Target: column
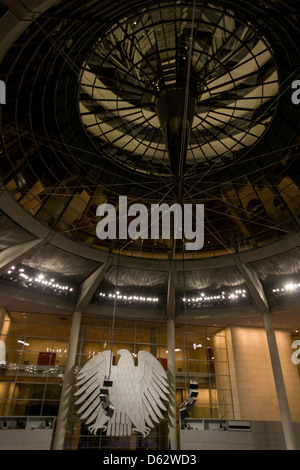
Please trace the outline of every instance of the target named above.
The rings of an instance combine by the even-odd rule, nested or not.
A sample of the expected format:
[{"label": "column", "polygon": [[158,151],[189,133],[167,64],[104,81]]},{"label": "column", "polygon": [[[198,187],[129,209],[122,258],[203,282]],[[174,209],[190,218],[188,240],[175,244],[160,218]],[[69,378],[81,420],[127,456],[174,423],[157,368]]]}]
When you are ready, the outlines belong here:
[{"label": "column", "polygon": [[263,316],[267,336],[275,383],[281,417],[283,431],[287,450],[297,450],[297,445],[289,408],[285,386],[282,371],[273,322],[272,318],[272,314],[266,312]]},{"label": "column", "polygon": [[6,347],[5,343],[6,341],[6,337],[1,335],[6,332],[6,329],[3,331],[5,319],[7,314],[7,310],[5,308],[1,307],[0,308],[0,355],[0,364],[5,364],[6,362]]},{"label": "column", "polygon": [[70,338],[69,340],[68,357],[64,377],[59,409],[56,425],[55,437],[54,438],[53,450],[63,450],[67,423],[74,377],[74,370],[80,329],[81,319],[81,312],[77,311],[73,315]]},{"label": "column", "polygon": [[4,324],[5,319],[7,312],[7,311],[4,307],[0,307],[0,333],[1,335]]},{"label": "column", "polygon": [[175,356],[175,323],[173,319],[167,319],[167,338],[168,360],[168,369],[167,373],[168,377],[169,389],[169,397],[168,418],[169,440],[169,444],[172,450],[177,450],[177,429],[176,406],[176,379]]},{"label": "column", "polygon": [[237,263],[237,267],[241,274],[244,278],[251,294],[252,298],[263,317],[265,326],[271,361],[272,365],[275,384],[281,417],[283,431],[287,450],[296,450],[296,440],[291,419],[283,376],[275,334],[272,317],[266,296],[261,282],[257,274],[250,268],[240,261],[239,257],[236,257]]}]

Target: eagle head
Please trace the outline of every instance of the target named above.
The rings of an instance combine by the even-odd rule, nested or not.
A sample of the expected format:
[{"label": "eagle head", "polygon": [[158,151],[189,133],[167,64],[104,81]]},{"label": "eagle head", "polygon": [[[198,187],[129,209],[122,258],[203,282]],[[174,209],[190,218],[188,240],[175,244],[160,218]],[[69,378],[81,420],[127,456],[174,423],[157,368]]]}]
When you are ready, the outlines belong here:
[{"label": "eagle head", "polygon": [[131,356],[130,352],[128,350],[124,349],[121,349],[117,351],[117,355],[124,356]]},{"label": "eagle head", "polygon": [[132,355],[129,351],[124,349],[121,349],[117,351],[117,355],[119,356],[118,363],[118,365],[120,365],[124,363],[128,365],[131,364],[133,364],[133,359]]}]

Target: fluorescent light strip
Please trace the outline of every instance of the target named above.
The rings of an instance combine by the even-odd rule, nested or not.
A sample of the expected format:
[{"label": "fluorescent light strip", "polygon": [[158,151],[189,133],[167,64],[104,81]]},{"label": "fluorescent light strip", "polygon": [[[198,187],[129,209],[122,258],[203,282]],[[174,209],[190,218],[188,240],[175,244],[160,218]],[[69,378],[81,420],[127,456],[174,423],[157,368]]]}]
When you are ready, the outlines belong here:
[{"label": "fluorescent light strip", "polygon": [[144,302],[155,303],[159,302],[159,298],[155,297],[150,297],[134,295],[121,295],[120,292],[115,293],[117,294],[99,292],[99,296],[101,299],[110,300],[117,298],[117,300],[127,301],[134,302]]},{"label": "fluorescent light strip", "polygon": [[230,300],[234,300],[245,299],[249,296],[248,295],[247,291],[244,289],[240,289],[226,294],[224,291],[219,294],[215,295],[206,295],[205,293],[201,293],[199,297],[182,298],[183,303],[191,303],[212,302],[215,300],[221,301]]},{"label": "fluorescent light strip", "polygon": [[18,280],[21,282],[24,281],[29,283],[29,287],[38,285],[47,287],[55,291],[70,293],[72,293],[74,289],[68,285],[64,285],[54,280],[54,278],[48,279],[45,276],[45,275],[39,272],[30,275],[26,273],[24,268],[17,269],[15,266],[11,266],[7,273],[10,277],[9,279],[13,281]]}]

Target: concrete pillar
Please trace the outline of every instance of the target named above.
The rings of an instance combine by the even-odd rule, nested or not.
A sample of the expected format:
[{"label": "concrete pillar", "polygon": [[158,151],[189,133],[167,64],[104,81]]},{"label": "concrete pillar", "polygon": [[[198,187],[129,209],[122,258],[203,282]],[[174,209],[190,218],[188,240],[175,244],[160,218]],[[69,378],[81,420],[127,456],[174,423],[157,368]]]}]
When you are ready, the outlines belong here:
[{"label": "concrete pillar", "polygon": [[4,324],[5,319],[7,312],[7,311],[4,307],[0,307],[0,333],[1,335]]},{"label": "concrete pillar", "polygon": [[280,410],[283,431],[287,450],[296,450],[296,440],[291,419],[286,392],[278,350],[272,318],[272,316],[264,290],[263,286],[257,274],[248,266],[240,262],[240,260],[237,256],[237,267],[244,278],[246,282],[252,297],[263,317],[264,321],[267,338],[275,383],[277,396]]},{"label": "concrete pillar", "polygon": [[287,450],[297,450],[296,438],[291,418],[285,386],[282,371],[273,322],[272,318],[272,314],[266,312],[263,316],[266,333],[268,342],[274,377],[281,418],[282,426]]},{"label": "concrete pillar", "polygon": [[77,311],[73,315],[73,317],[69,342],[68,357],[64,377],[59,409],[57,420],[53,446],[53,450],[63,450],[65,438],[67,422],[74,379],[74,370],[80,330],[81,318],[81,312]]},{"label": "concrete pillar", "polygon": [[168,360],[168,369],[167,371],[169,387],[170,394],[169,395],[168,420],[169,440],[169,444],[172,451],[177,449],[177,428],[176,405],[176,379],[175,356],[175,324],[173,319],[167,319],[167,338]]},{"label": "concrete pillar", "polygon": [[0,308],[0,364],[6,364],[6,347],[5,343],[6,337],[4,336],[2,337],[3,328],[5,319],[6,317],[7,311],[5,308],[1,307]]}]

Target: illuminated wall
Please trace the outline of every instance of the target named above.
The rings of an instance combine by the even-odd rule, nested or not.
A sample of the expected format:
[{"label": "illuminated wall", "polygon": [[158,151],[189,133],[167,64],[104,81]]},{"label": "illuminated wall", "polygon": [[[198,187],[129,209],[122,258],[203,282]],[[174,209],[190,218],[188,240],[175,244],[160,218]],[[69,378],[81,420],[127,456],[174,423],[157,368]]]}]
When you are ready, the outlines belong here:
[{"label": "illuminated wall", "polygon": [[[236,419],[276,421],[281,419],[279,409],[265,329],[261,328],[241,327],[233,326],[226,329],[226,335],[231,382],[235,415]],[[291,338],[289,333],[284,331],[276,331],[276,337],[291,415],[293,421],[300,421],[300,404],[299,400],[300,390],[300,381],[297,367],[292,362]]]}]

